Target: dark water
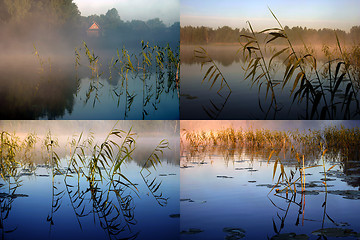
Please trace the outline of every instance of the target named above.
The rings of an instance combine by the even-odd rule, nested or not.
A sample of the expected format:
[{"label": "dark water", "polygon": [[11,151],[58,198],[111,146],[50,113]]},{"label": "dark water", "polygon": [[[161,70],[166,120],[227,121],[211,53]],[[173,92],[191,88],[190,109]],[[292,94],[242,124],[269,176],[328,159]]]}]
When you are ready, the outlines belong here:
[{"label": "dark water", "polygon": [[[193,51],[197,46],[181,46],[181,96],[180,101],[181,109],[180,111],[181,119],[285,119],[307,119],[311,118],[311,102],[309,102],[308,111],[306,101],[299,102],[293,102],[293,96],[290,95],[293,84],[297,74],[295,73],[283,90],[281,84],[275,87],[276,98],[280,111],[275,112],[271,110],[266,114],[271,102],[271,93],[270,90],[266,98],[266,85],[261,86],[259,91],[259,84],[252,85],[251,77],[245,81],[245,72],[242,67],[247,67],[246,63],[242,57],[236,52],[240,47],[230,46],[212,46],[206,48],[229,84],[232,91],[230,92],[226,85],[219,93],[220,85],[219,79],[211,89],[212,81],[205,80],[202,84],[203,79],[210,65],[205,64],[202,70],[199,59],[195,59]],[[282,81],[286,66],[282,62],[273,60],[275,67],[271,74],[273,79]],[[358,119],[359,115],[344,116],[344,107],[341,111],[341,104],[337,104],[337,113],[332,116],[332,119],[346,119],[344,118]],[[343,93],[345,86],[340,84],[340,89],[343,89],[339,94]],[[323,103],[319,104],[318,109],[322,110]],[[327,95],[327,101],[330,102],[330,95]],[[355,108],[349,111],[355,114]],[[324,65],[320,60],[318,66]],[[320,117],[315,114],[314,118]],[[266,80],[262,79],[260,83]]]},{"label": "dark water", "polygon": [[[305,209],[301,210],[299,203],[303,195],[298,194],[294,198],[290,193],[287,201],[285,193],[274,195],[274,191],[269,194],[272,186],[276,180],[272,180],[274,162],[267,163],[269,151],[265,150],[251,151],[244,149],[239,151],[235,150],[209,151],[203,154],[191,156],[186,150],[180,160],[181,168],[180,172],[181,178],[180,202],[181,212],[181,231],[187,231],[191,228],[201,230],[202,232],[190,234],[186,233],[181,234],[181,239],[239,239],[236,235],[232,238],[230,233],[224,232],[224,228],[235,228],[245,234],[244,239],[266,239],[276,235],[276,230],[281,234],[290,233],[305,234],[311,239],[320,239],[311,232],[324,228],[338,228],[351,229],[358,233],[360,228],[360,216],[356,213],[360,211],[359,197],[359,161],[350,161],[346,164],[342,163],[333,168],[326,177],[333,181],[328,181],[328,193],[326,194],[321,180],[323,167],[310,168],[306,170],[306,183],[313,182],[315,187],[309,187],[305,189],[319,195],[304,194]],[[358,195],[355,199],[347,199],[337,193],[336,190],[349,190]],[[310,160],[309,165],[314,165],[321,162],[318,157]],[[285,166],[285,171],[289,172],[295,166],[289,162]],[[335,164],[334,159],[326,163],[326,169]],[[358,239],[353,236],[339,239]],[[326,239],[338,239],[331,236]]]},{"label": "dark water", "polygon": [[[131,119],[136,120],[147,119],[151,120],[162,119],[170,120],[179,118],[179,106],[178,85],[175,80],[176,70],[168,68],[165,63],[162,69],[156,68],[153,60],[152,66],[147,69],[144,77],[143,71],[133,72],[129,70],[127,92],[124,78],[119,74],[120,70],[112,67],[117,58],[117,49],[108,50],[104,49],[96,49],[94,53],[98,60],[96,68],[97,72],[93,72],[83,46],[79,58],[80,65],[76,65],[76,58],[73,51],[67,51],[49,54],[38,49],[39,57],[30,50],[22,55],[9,56],[0,66],[0,119],[75,119],[79,120],[92,119]],[[134,57],[140,55],[141,49],[137,48],[127,49],[136,70],[140,61]]]},{"label": "dark water", "polygon": [[[149,239],[150,235],[158,239],[177,239],[179,235],[179,218],[171,214],[179,214],[179,166],[168,162],[164,159],[162,166],[145,179],[155,179],[156,183],[163,182],[157,191],[162,193],[165,200],[160,201],[161,205],[151,193],[139,172],[141,168],[134,162],[127,163],[121,170],[124,175],[135,184],[138,190],[135,192],[126,187],[122,187],[121,198],[127,203],[122,205],[120,199],[114,192],[110,192],[106,206],[105,201],[108,191],[109,179],[104,179],[97,189],[91,189],[89,183],[84,177],[80,177],[79,182],[75,173],[68,177],[65,185],[64,175],[56,175],[52,184],[52,169],[44,165],[38,165],[35,173],[29,173],[25,170],[21,170],[19,179],[21,186],[15,188],[15,184],[11,184],[11,189],[9,195],[9,185],[1,181],[0,195],[1,213],[1,239]],[[117,214],[117,208],[121,214]]]}]

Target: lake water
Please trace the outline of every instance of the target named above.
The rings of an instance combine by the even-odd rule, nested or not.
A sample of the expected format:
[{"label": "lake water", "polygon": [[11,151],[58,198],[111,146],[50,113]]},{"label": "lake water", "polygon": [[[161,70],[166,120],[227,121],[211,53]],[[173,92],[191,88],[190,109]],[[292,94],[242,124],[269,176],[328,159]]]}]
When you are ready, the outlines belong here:
[{"label": "lake water", "polygon": [[[181,225],[181,239],[246,239],[290,239],[288,238],[271,238],[278,234],[294,233],[298,235],[305,234],[310,238],[290,238],[294,239],[321,239],[311,233],[322,228],[336,228],[351,229],[358,233],[360,229],[360,217],[358,213],[360,209],[359,199],[360,173],[360,161],[354,159],[344,162],[330,170],[328,177],[328,194],[324,191],[322,167],[311,168],[306,170],[306,182],[313,185],[307,185],[307,194],[303,195],[299,193],[295,196],[290,193],[287,198],[285,193],[274,194],[274,192],[269,193],[276,180],[272,180],[274,162],[266,163],[271,150],[267,149],[254,150],[243,148],[232,149],[208,148],[194,153],[185,148],[180,160],[181,187],[180,191]],[[295,168],[294,164],[290,161],[283,160],[286,173]],[[354,200],[351,195],[341,195],[335,190],[347,190],[356,195]],[[322,163],[317,156],[309,160],[306,164],[312,165]],[[340,161],[333,157],[326,164],[326,169]],[[343,239],[358,239],[355,235]],[[306,207],[301,208],[301,198]],[[326,239],[339,239],[331,236]]]},{"label": "lake water", "polygon": [[[181,96],[180,101],[181,109],[180,114],[182,119],[307,119],[311,118],[311,111],[306,111],[307,108],[306,101],[299,103],[296,100],[293,104],[293,98],[290,94],[297,72],[283,90],[280,84],[275,88],[276,98],[280,111],[276,112],[271,110],[269,114],[265,114],[271,102],[271,91],[265,99],[266,91],[265,83],[262,87],[260,93],[258,84],[252,85],[251,79],[245,80],[245,73],[242,68],[246,64],[242,58],[236,53],[239,47],[233,46],[209,46],[205,47],[223,74],[232,91],[230,92],[226,86],[219,92],[220,86],[220,77],[211,89],[212,81],[206,81],[202,82],[207,70],[211,66],[205,64],[201,70],[200,59],[195,59],[193,49],[198,49],[198,46],[191,46],[181,45]],[[350,116],[345,115],[341,108],[341,104],[338,104],[336,113],[330,118],[335,119],[358,119],[360,116],[355,111],[355,104],[351,105]],[[271,73],[273,79],[282,81],[285,68],[281,61],[272,61],[276,66]],[[340,89],[343,89],[339,94],[343,93],[345,86],[340,84]],[[320,113],[316,115],[312,118],[320,118]],[[318,109],[322,109],[323,103],[320,103]],[[318,61],[318,66],[323,66],[322,62]],[[330,95],[327,95],[327,101],[330,102]]]},{"label": "lake water", "polygon": [[[108,199],[109,208],[103,209],[109,182],[105,181],[102,187],[94,192],[89,191],[89,183],[81,177],[78,188],[77,179],[67,179],[67,186],[64,182],[64,176],[54,176],[54,184],[52,186],[51,169],[44,166],[38,166],[36,171],[30,175],[24,169],[20,178],[21,186],[9,192],[8,185],[1,181],[0,196],[2,230],[1,228],[2,239],[120,239],[145,239],[149,236],[155,236],[159,239],[177,239],[179,230],[179,218],[173,217],[173,214],[179,214],[179,173],[178,165],[169,164],[165,162],[162,167],[150,176],[158,182],[162,182],[161,188],[164,198],[169,198],[163,206],[159,205],[155,198],[151,195],[139,172],[140,168],[135,162],[129,163],[122,171],[138,188],[138,197],[134,192],[127,189],[122,193],[122,197],[131,200],[129,207],[119,205],[119,200],[113,192]],[[115,206],[123,211],[123,215],[118,215]],[[54,189],[54,198],[51,197]],[[126,214],[132,215],[127,218]],[[12,183],[11,187],[16,186]]]},{"label": "lake water", "polygon": [[156,183],[162,183],[157,191],[162,193],[165,200],[161,200],[159,204],[148,188],[139,172],[141,168],[136,162],[129,162],[121,170],[124,175],[137,186],[138,191],[134,192],[128,188],[122,186],[121,196],[124,200],[123,205],[114,192],[110,192],[107,206],[105,202],[108,191],[109,180],[105,179],[97,188],[92,189],[85,177],[77,178],[76,174],[68,178],[65,185],[64,175],[55,175],[53,183],[51,167],[44,165],[37,165],[36,171],[30,172],[26,169],[19,170],[18,181],[21,181],[21,186],[15,188],[16,184],[11,184],[9,193],[9,185],[0,179],[1,229],[2,239],[111,239],[148,239],[148,236],[154,236],[158,239],[177,239],[179,235],[179,193],[179,166],[172,160],[163,159],[163,165],[144,179],[155,179]]},{"label": "lake water", "polygon": [[[158,239],[178,239],[180,230],[179,187],[179,137],[176,131],[177,121],[63,121],[0,121],[1,140],[0,163],[0,239],[149,239],[149,235]],[[152,155],[157,154],[160,162],[149,163]],[[165,138],[166,143],[159,147]],[[16,136],[7,132],[16,132]]]},{"label": "lake water", "polygon": [[[152,55],[151,66],[146,66],[146,71],[141,70],[141,50],[135,48],[127,49],[135,71],[130,70],[127,76],[128,80],[127,92],[126,88],[125,73],[121,75],[119,62],[114,66],[115,62],[118,58],[116,50],[95,50],[94,56],[98,57],[96,64],[88,59],[84,49],[79,50],[79,65],[75,64],[77,60],[74,52],[66,52],[59,54],[42,53],[39,48],[39,57],[30,51],[21,55],[10,56],[0,64],[0,115],[1,119],[74,119],[78,120],[93,119],[126,119],[139,120],[146,119],[150,120],[163,119],[168,120],[179,119],[179,85],[176,80],[176,68],[166,63],[165,57],[163,67],[156,67],[155,54]],[[122,53],[120,49],[120,59]],[[94,71],[89,68],[94,67]]]}]

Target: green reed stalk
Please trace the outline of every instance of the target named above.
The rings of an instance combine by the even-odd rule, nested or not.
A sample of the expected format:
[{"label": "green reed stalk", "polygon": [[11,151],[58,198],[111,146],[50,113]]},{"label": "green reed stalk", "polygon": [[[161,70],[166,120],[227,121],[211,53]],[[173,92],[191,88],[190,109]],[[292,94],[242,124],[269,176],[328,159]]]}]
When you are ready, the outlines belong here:
[{"label": "green reed stalk", "polygon": [[[318,72],[316,68],[316,60],[312,55],[308,55],[312,57],[315,63],[314,65],[317,78],[321,91],[324,102],[328,113],[330,118],[331,118],[328,105],[326,100],[324,90],[319,76]],[[270,8],[269,9],[270,11],[273,16],[278,23],[283,32],[288,43],[291,49],[293,54],[295,57],[298,62],[299,60],[299,59],[295,51],[293,46],[288,37],[285,31],[285,30],[280,22]],[[299,66],[304,75],[305,76],[305,72],[302,67],[300,63]],[[305,77],[306,80],[307,81],[309,80]]]},{"label": "green reed stalk", "polygon": [[[256,39],[255,42],[257,46],[258,49],[257,50],[259,51],[261,59],[263,63],[264,64],[260,64],[261,70],[262,68],[263,73],[265,73],[266,81],[267,79],[268,84],[270,84],[270,88],[272,93],[272,102],[274,99],[275,108],[275,112],[278,108],[277,101],[276,102],[276,97],[272,80],[270,75],[269,70],[266,65],[265,59],[260,46],[259,42]],[[254,31],[249,21],[247,22],[250,28],[252,34],[255,40],[256,38],[256,36]]]},{"label": "green reed stalk", "polygon": [[357,91],[356,93],[355,89],[352,78],[351,79],[351,74],[349,72],[348,67],[346,67],[347,64],[346,64],[344,55],[341,47],[340,42],[336,33],[335,31],[335,35],[337,40],[337,44],[341,54],[343,61],[344,59],[345,64],[345,69],[348,75],[351,85],[352,89],[354,93],[353,95],[354,95],[357,105],[357,108],[359,112],[359,103],[357,97]]}]

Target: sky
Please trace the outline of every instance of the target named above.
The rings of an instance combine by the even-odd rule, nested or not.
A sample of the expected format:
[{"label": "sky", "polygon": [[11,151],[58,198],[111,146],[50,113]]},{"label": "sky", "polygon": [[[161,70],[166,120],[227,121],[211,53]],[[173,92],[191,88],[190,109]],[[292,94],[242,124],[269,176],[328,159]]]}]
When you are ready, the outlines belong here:
[{"label": "sky", "polygon": [[180,9],[180,4],[179,0],[74,0],[73,2],[77,4],[82,16],[87,16],[95,14],[99,15],[104,14],[110,9],[115,8],[118,10],[120,17],[123,21],[140,20],[144,21],[155,18],[160,18],[165,24],[169,26],[175,22],[179,22],[180,14],[179,7]]},{"label": "sky", "polygon": [[282,24],[291,27],[296,26],[300,26],[317,29],[322,28],[330,28],[341,29],[347,31],[354,25],[360,25],[360,13],[359,15],[360,4],[360,0],[303,0],[299,1],[289,0],[249,0],[251,1],[239,0],[180,0],[180,18],[181,26],[203,26],[215,28],[225,26],[229,26],[233,28],[247,28],[246,20],[250,22],[256,31],[278,26],[276,21],[271,14],[268,7],[273,11]]}]

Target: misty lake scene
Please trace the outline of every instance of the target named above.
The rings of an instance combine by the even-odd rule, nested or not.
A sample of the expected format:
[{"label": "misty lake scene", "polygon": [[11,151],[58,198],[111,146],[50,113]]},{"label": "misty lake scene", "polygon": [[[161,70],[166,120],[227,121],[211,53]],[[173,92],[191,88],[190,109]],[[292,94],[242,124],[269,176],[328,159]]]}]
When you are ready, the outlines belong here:
[{"label": "misty lake scene", "polygon": [[[143,12],[139,7],[138,12],[119,10],[105,3],[83,16],[79,9],[89,11],[84,1],[37,1],[22,0],[18,1],[0,1],[0,22],[3,28],[0,40],[0,49],[4,57],[0,64],[0,85],[1,119],[107,119],[111,120],[124,119],[139,120],[143,119],[154,120],[159,119],[174,120],[179,118],[179,22],[174,15],[153,16],[154,12],[138,15]],[[126,19],[120,17],[123,12]],[[170,7],[169,14],[173,12]]]},{"label": "misty lake scene", "polygon": [[1,121],[0,182],[0,239],[149,239],[149,235],[158,239],[178,239],[180,222],[179,201],[179,134],[177,121],[153,121],[149,122],[119,121],[53,121],[49,123],[42,121]]},{"label": "misty lake scene", "polygon": [[259,121],[240,121],[224,124],[218,121],[210,124],[186,121],[182,126],[181,143],[180,174],[181,183],[180,192],[181,226],[181,239],[272,239],[359,239],[360,217],[358,213],[360,209],[360,167],[358,146],[359,142],[359,126],[345,126],[338,122],[320,124],[311,121],[292,123],[284,121],[270,121],[266,123]]},{"label": "misty lake scene", "polygon": [[[245,71],[240,67],[245,64],[244,59],[240,57],[236,53],[239,47],[233,46],[208,46],[204,47],[212,57],[223,73],[227,77],[226,80],[231,87],[231,91],[225,88],[218,92],[220,85],[215,83],[211,88],[212,82],[202,82],[206,68],[201,69],[201,63],[194,58],[194,51],[199,47],[186,45],[181,47],[182,65],[181,63],[182,72],[181,105],[188,106],[185,108],[181,108],[181,116],[186,119],[262,119],[267,116],[269,119],[275,115],[266,115],[265,108],[270,105],[265,100],[265,92],[263,99],[259,92],[259,87],[251,82],[243,80],[241,76],[245,76]],[[293,85],[289,84],[284,87],[275,89],[277,100],[281,105],[281,110],[275,113],[276,119],[305,119],[310,118],[310,112],[307,112],[307,101],[294,102],[289,94],[292,90]],[[278,67],[274,73],[274,78],[281,79],[286,67],[281,61],[274,61],[272,63]],[[342,105],[339,105],[339,110],[333,118],[344,119],[343,113],[340,110]],[[354,104],[349,108],[349,112],[356,112],[356,105]],[[339,88],[346,88],[345,82],[339,84]],[[325,62],[319,62],[320,66]],[[352,116],[357,119],[359,116]],[[270,57],[265,60],[269,61]]]},{"label": "misty lake scene", "polygon": [[[214,2],[205,6],[186,0],[182,2],[184,11],[182,17],[180,33],[181,45],[181,77],[182,81],[181,96],[181,115],[182,119],[305,119],[359,119],[359,52],[360,33],[358,24],[359,18],[349,7],[359,7],[358,3],[349,3],[346,8],[354,18],[342,16],[336,16],[340,19],[333,27],[330,22],[334,19],[328,19],[333,8],[331,4],[325,7],[322,12],[323,18],[316,15],[321,2],[307,3],[297,9],[296,4],[283,1],[275,1],[268,5],[263,1],[255,3],[227,1],[228,5]],[[312,9],[307,12],[309,19],[303,16],[300,9]],[[250,14],[257,8],[256,15]]]}]

